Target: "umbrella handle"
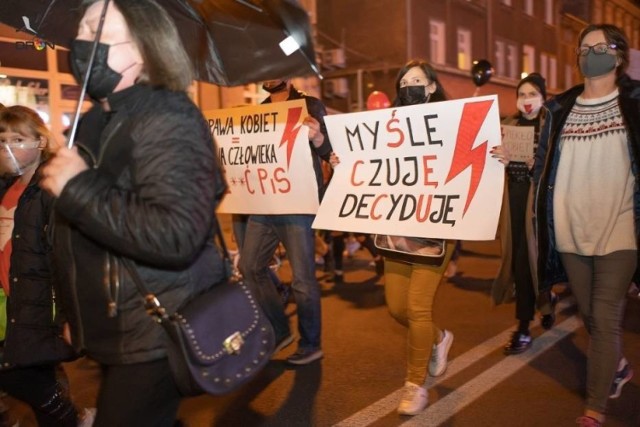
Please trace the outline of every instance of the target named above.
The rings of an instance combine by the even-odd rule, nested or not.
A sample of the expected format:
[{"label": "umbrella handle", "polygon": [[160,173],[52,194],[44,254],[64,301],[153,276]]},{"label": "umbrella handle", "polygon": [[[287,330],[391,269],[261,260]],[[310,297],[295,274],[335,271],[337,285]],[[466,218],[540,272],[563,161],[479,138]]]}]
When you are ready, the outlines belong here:
[{"label": "umbrella handle", "polygon": [[67,144],[68,148],[72,148],[74,144],[77,129],[83,103],[86,93],[89,79],[96,54],[98,45],[103,28],[108,6],[111,0],[105,0],[104,3],[92,48],[84,78],[82,83],[81,90],[77,104],[76,110],[71,127],[71,130]]}]

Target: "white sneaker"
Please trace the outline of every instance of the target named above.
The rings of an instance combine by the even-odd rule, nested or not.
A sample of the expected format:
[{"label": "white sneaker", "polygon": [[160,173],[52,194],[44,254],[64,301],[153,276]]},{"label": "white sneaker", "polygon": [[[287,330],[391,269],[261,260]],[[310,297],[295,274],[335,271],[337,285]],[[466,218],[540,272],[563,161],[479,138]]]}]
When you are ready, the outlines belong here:
[{"label": "white sneaker", "polygon": [[443,339],[438,345],[434,344],[433,347],[431,357],[429,364],[429,374],[434,377],[442,375],[446,370],[448,362],[447,359],[449,350],[450,350],[454,337],[451,331],[443,330]]},{"label": "white sneaker", "polygon": [[93,424],[95,420],[96,412],[96,408],[84,408],[84,409],[80,415],[79,413],[78,422],[78,427],[91,427]]},{"label": "white sneaker", "polygon": [[398,413],[404,415],[416,415],[423,411],[427,405],[428,401],[427,391],[425,388],[410,382],[406,382],[403,395],[397,410]]}]

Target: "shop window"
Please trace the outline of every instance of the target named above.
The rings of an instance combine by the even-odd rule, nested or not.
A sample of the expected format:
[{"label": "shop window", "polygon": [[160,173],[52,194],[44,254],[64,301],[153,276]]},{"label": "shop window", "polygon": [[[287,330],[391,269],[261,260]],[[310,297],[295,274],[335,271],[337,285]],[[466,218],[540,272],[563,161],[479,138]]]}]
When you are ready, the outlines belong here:
[{"label": "shop window", "polygon": [[58,72],[72,74],[69,60],[69,51],[61,49],[56,49],[57,62]]},{"label": "shop window", "polygon": [[49,87],[48,80],[42,79],[27,78],[7,76],[0,79],[0,103],[8,106],[20,104],[36,110],[47,124],[50,124],[49,113]]},{"label": "shop window", "polygon": [[34,70],[47,71],[47,59],[46,50],[37,50],[30,46],[15,44],[21,42],[6,42],[0,41],[0,66],[4,67]]}]

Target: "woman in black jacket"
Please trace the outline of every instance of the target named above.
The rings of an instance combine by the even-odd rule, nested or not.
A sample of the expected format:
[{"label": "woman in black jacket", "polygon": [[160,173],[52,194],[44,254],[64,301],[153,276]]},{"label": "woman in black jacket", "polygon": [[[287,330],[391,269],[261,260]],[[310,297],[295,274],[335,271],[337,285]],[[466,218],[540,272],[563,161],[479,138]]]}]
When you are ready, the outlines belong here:
[{"label": "woman in black jacket", "polygon": [[170,313],[220,280],[223,275],[222,261],[213,241],[217,198],[224,190],[217,165],[212,138],[206,121],[186,93],[194,75],[172,19],[157,3],[147,0],[113,0],[108,3],[102,33],[99,29],[105,1],[83,1],[85,7],[78,34],[71,47],[72,69],[77,80],[81,81],[87,69],[94,39],[99,38],[98,54],[93,62],[87,92],[97,103],[84,117],[75,142],[78,149],[61,148],[43,169],[41,186],[57,198],[55,207],[59,220],[54,231],[54,245],[61,269],[62,297],[72,331],[72,343],[101,364],[103,376],[97,402],[96,426],[172,426],[181,398],[170,371],[165,345],[165,332],[146,312],[129,268],[132,263],[147,287]]},{"label": "woman in black jacket", "polygon": [[75,354],[70,346],[62,340],[63,328],[59,314],[59,307],[54,307],[54,282],[51,267],[51,247],[46,235],[52,207],[52,198],[37,186],[37,180],[34,176],[39,165],[48,155],[48,145],[51,139],[45,124],[35,111],[23,106],[12,106],[0,111],[0,208],[3,213],[0,219],[0,281],[4,295],[8,296],[6,312],[6,330],[0,331],[4,338],[0,368],[0,388],[12,396],[30,405],[40,426],[77,426],[77,411],[68,399],[56,378],[56,365],[62,361],[73,359]]},{"label": "woman in black jacket", "polygon": [[585,82],[559,95],[547,104],[548,112],[541,135],[534,168],[534,179],[537,191],[535,208],[538,238],[538,273],[540,290],[544,291],[555,283],[568,279],[590,339],[587,357],[587,383],[585,412],[577,421],[582,427],[598,427],[603,423],[608,399],[618,397],[624,384],[632,378],[633,371],[622,354],[621,323],[629,284],[638,274],[638,245],[640,234],[640,82],[632,80],[624,73],[629,64],[629,45],[623,32],[612,24],[588,25],[580,35],[576,52],[577,61]]}]

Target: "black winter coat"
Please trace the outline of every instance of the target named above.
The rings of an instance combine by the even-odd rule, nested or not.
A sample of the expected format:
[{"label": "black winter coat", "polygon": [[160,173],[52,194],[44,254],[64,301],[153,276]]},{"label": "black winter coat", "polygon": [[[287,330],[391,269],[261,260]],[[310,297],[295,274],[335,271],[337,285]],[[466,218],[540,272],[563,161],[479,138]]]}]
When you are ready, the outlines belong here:
[{"label": "black winter coat", "polygon": [[[73,359],[75,354],[72,348],[61,339],[62,329],[59,306],[54,310],[54,279],[51,266],[51,247],[47,234],[53,199],[37,186],[37,173],[19,199],[14,215],[14,226],[12,234],[12,250],[10,264],[10,295],[7,301],[7,324],[2,362],[2,367],[45,365]],[[16,179],[0,181],[0,199],[4,196]]]},{"label": "black winter coat", "polygon": [[[577,98],[584,90],[584,85],[579,85],[555,97],[545,105],[548,111],[541,133],[534,168],[534,183],[536,183],[535,208],[538,248],[538,286],[541,291],[550,288],[553,284],[567,281],[567,276],[556,249],[553,216],[553,192],[560,155],[559,146],[561,133],[565,122]],[[630,79],[626,74],[618,78],[619,96],[619,104],[628,134],[628,144],[632,170],[636,181],[634,197],[634,209],[636,240],[640,249],[640,81]],[[639,258],[638,267],[634,276],[636,281],[640,278],[640,251],[638,251]],[[594,171],[594,173],[606,173],[606,171]]]},{"label": "black winter coat", "polygon": [[106,113],[96,105],[84,116],[76,142],[90,157],[91,168],[68,181],[56,203],[58,219],[54,233],[55,250],[61,271],[65,309],[71,325],[74,345],[101,363],[112,364],[145,362],[165,357],[165,332],[145,311],[142,298],[121,259],[126,258],[135,262],[146,287],[171,312],[198,294],[208,289],[224,277],[220,253],[213,243],[216,201],[224,189],[210,131],[202,115],[186,94],[157,89],[144,85],[136,85],[107,97],[112,112]]}]

